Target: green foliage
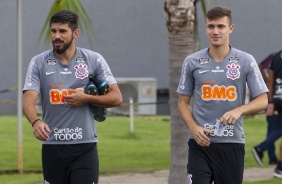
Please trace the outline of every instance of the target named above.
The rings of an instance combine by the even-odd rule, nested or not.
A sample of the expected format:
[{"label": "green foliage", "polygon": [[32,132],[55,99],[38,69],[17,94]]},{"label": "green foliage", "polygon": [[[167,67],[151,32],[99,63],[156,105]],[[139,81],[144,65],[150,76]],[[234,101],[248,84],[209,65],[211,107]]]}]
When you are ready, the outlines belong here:
[{"label": "green foliage", "polygon": [[[201,0],[201,5],[204,15],[205,17],[207,12],[206,4],[206,0]],[[216,0],[214,0],[215,5],[218,1]],[[209,5],[210,4],[210,0],[208,0]]]},{"label": "green foliage", "polygon": [[92,39],[91,39],[94,32],[92,22],[91,20],[84,9],[80,1],[78,0],[55,0],[51,8],[45,21],[39,37],[38,40],[38,44],[42,39],[45,34],[44,44],[47,48],[50,44],[51,40],[51,36],[49,26],[49,21],[52,15],[61,10],[69,10],[74,12],[78,14],[79,16],[79,27],[82,33],[83,33],[84,29],[85,29],[90,44],[92,47]]}]

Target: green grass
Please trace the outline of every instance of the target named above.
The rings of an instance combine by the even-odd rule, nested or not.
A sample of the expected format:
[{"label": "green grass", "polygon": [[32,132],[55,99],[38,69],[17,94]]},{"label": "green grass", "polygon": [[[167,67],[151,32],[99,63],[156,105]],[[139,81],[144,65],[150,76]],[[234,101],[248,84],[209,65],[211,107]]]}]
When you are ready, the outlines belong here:
[{"label": "green grass", "polygon": [[[246,167],[258,167],[258,165],[255,160],[252,154],[251,153],[251,149],[255,146],[259,144],[261,142],[266,138],[267,124],[266,119],[264,115],[260,115],[260,116],[253,117],[249,117],[244,119],[244,125],[246,141],[245,149],[246,151],[246,164],[245,162]],[[267,151],[264,152],[264,157],[263,162],[266,167],[268,164],[268,158]],[[279,153],[279,147],[281,139],[280,139],[275,143],[276,147],[276,154],[278,157]]]},{"label": "green grass", "polygon": [[270,180],[261,181],[251,182],[243,182],[243,184],[281,184],[281,179],[272,179]]},{"label": "green grass", "polygon": [[[151,172],[156,170],[169,169],[170,153],[170,122],[168,116],[140,117],[135,118],[134,133],[129,133],[129,117],[121,117],[109,116],[106,121],[102,123],[98,123],[98,130],[99,140],[98,147],[100,163],[100,174],[114,174],[128,172]],[[0,170],[17,170],[17,116],[0,116],[0,142],[1,146],[0,151]],[[265,116],[245,118],[246,154],[246,167],[258,167],[250,151],[252,147],[256,145],[264,139],[266,134],[266,125]],[[29,123],[23,118],[23,155],[24,170],[41,170],[41,143],[33,137],[32,129]],[[28,173],[23,174],[0,174],[0,183],[11,184],[35,184],[42,183],[42,174]],[[263,182],[251,182],[256,184],[272,183],[281,182],[281,180],[274,180]],[[267,156],[265,153],[264,162],[266,166],[268,162]],[[276,146],[278,149],[279,141],[276,141]],[[246,182],[243,184],[249,184],[250,182]]]},{"label": "green grass", "polygon": [[255,184],[281,184],[281,179],[275,178],[274,178],[270,180],[260,181],[247,182],[243,182],[243,184],[252,184],[250,183]]},{"label": "green grass", "polygon": [[[134,123],[134,133],[130,133],[129,121],[129,117],[108,117],[105,122],[97,124],[99,140],[98,147],[100,167],[100,174],[111,174],[127,172],[151,172],[156,170],[167,169],[169,168],[169,159],[170,125],[167,116],[157,116],[159,117],[145,118],[135,118]],[[0,116],[0,144],[2,145],[0,151],[0,170],[17,170],[17,116]],[[25,170],[36,170],[41,169],[41,143],[33,137],[32,128],[25,118],[23,118],[23,161]],[[34,182],[37,183],[42,181],[42,174],[26,174],[22,175],[12,174],[6,175],[0,174],[0,183],[4,182],[6,184],[12,184],[13,181],[18,184],[20,180],[21,184]]]},{"label": "green grass", "polygon": [[6,175],[2,174],[0,176],[0,183],[7,184],[42,184],[43,179],[42,174],[4,174]]},{"label": "green grass", "polygon": [[134,119],[134,134],[130,133],[129,118],[125,117],[111,117],[104,123],[98,123],[99,142],[98,146],[101,169],[101,173],[110,173],[124,171],[130,171],[134,170],[139,171],[150,171],[169,168],[169,146],[170,136],[169,127],[170,125],[168,121],[162,121],[163,118],[160,117],[156,119],[146,120],[138,118]]}]

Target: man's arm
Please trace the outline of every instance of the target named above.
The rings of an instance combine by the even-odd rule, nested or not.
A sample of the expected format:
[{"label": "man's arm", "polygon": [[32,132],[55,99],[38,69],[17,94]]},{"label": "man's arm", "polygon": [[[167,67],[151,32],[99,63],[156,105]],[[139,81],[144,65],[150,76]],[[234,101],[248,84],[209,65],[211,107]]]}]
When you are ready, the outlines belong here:
[{"label": "man's arm", "polygon": [[119,89],[117,84],[112,84],[114,85],[110,85],[110,90],[107,94],[103,95],[94,96],[92,95],[86,94],[77,90],[71,89],[68,90],[72,92],[72,94],[70,95],[66,95],[64,96],[65,100],[66,103],[71,106],[78,106],[82,105],[86,103],[90,103],[96,106],[107,108],[113,107],[120,106],[122,102],[122,95]]},{"label": "man's arm", "polygon": [[252,101],[245,105],[238,107],[238,110],[242,112],[242,115],[248,115],[253,114],[262,110],[266,109],[267,107],[268,102],[267,93],[264,93],[254,98]]},{"label": "man's arm", "polygon": [[24,92],[23,99],[23,111],[26,117],[31,124],[37,119],[38,119],[36,107],[36,102],[38,98],[39,95],[38,92],[32,90],[28,90]]},{"label": "man's arm", "polygon": [[268,79],[268,78],[265,73],[264,71],[264,67],[263,64],[260,63],[258,66],[262,76],[265,83],[267,83]]},{"label": "man's arm", "polygon": [[[97,99],[91,99],[92,96],[91,95],[89,100],[90,102],[90,103],[94,104],[94,105],[102,107],[107,108],[113,107],[120,106],[123,100],[122,97],[122,95],[119,88],[117,84],[112,84],[114,85],[110,85],[110,90],[107,94],[103,95],[99,95]],[[93,97],[95,98],[95,96]]]},{"label": "man's arm", "polygon": [[267,83],[267,86],[269,90],[268,96],[269,102],[273,102],[273,89],[274,79],[275,81],[274,76],[274,71],[270,69],[268,71],[269,75],[268,79],[269,77],[269,79]]},{"label": "man's arm", "polygon": [[184,122],[187,126],[193,136],[193,137],[198,144],[202,146],[209,146],[210,144],[210,140],[206,135],[206,133],[210,134],[214,133],[213,132],[209,130],[199,126],[196,124],[192,115],[192,112],[189,106],[190,101],[191,97],[179,94],[178,104],[178,108],[180,115]]},{"label": "man's arm", "polygon": [[268,97],[269,102],[266,113],[267,116],[272,116],[274,112],[273,94],[273,86],[275,78],[274,79],[274,74],[273,70],[270,69],[268,70],[269,76],[268,80],[269,79],[267,83],[267,86],[269,90]]},{"label": "man's arm", "polygon": [[31,90],[26,90],[23,96],[23,111],[26,117],[33,127],[34,129],[33,133],[36,138],[42,141],[46,141],[49,137],[47,133],[51,131],[50,130],[47,124],[38,119],[36,108],[36,102],[38,98],[39,95],[38,92]]},{"label": "man's arm", "polygon": [[268,94],[264,93],[255,98],[250,102],[249,103],[238,107],[232,110],[225,113],[220,119],[220,120],[224,125],[231,124],[229,125],[234,125],[237,120],[243,115],[246,115],[253,114],[262,110],[266,109],[267,107],[268,102],[267,95]]}]

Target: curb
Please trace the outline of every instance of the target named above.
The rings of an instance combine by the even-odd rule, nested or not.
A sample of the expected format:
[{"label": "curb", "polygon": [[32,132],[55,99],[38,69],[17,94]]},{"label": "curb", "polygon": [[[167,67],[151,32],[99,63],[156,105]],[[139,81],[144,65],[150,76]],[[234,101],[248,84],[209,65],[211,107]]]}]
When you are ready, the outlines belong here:
[{"label": "curb", "polygon": [[[162,171],[158,171],[151,173],[140,173],[124,174],[116,175],[104,176],[100,176],[99,181],[100,184],[133,184],[131,183],[138,184],[163,184],[168,183],[169,170],[160,170]],[[260,181],[273,179],[274,165],[273,167],[253,168],[249,168],[245,169],[244,174],[243,181]]]}]

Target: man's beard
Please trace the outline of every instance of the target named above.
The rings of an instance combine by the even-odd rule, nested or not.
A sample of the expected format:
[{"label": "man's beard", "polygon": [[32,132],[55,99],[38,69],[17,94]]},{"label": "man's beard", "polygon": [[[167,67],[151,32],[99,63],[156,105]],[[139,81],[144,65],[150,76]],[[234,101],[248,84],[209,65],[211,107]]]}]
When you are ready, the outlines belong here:
[{"label": "man's beard", "polygon": [[[57,54],[61,54],[65,52],[70,46],[72,43],[73,39],[73,37],[70,41],[64,44],[63,41],[59,40],[61,39],[55,39],[53,42],[52,40],[54,50]],[[54,45],[55,42],[58,42],[63,43],[63,47],[61,48],[57,47],[57,49]]]}]

